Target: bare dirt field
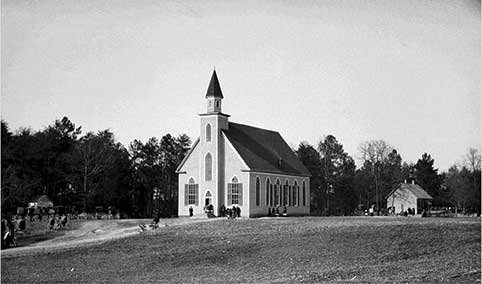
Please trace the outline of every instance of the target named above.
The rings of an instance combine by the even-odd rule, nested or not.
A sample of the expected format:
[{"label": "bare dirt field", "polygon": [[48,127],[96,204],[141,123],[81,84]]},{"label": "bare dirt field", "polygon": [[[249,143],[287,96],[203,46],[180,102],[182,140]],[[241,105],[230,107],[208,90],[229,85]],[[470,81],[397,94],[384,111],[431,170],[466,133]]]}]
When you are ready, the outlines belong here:
[{"label": "bare dirt field", "polygon": [[[135,235],[139,234],[139,224],[149,224],[153,219],[128,219],[124,220],[93,220],[76,222],[72,220],[72,229],[64,231],[40,232],[49,236],[45,241],[35,242],[24,246],[20,240],[18,247],[1,251],[2,257],[9,257],[42,253],[51,253],[55,251],[61,251],[73,248],[78,248],[98,244],[103,242]],[[162,219],[159,225],[161,227],[181,225],[199,222],[205,222],[210,219],[196,218],[173,218],[171,219]],[[46,223],[42,225],[47,227]]]},{"label": "bare dirt field", "polygon": [[185,223],[178,226],[173,225],[140,234],[136,233],[128,237],[56,250],[36,251],[32,254],[2,255],[2,283],[61,282],[105,282],[114,283],[163,282],[167,283],[178,282],[244,282],[259,283],[273,282],[306,283],[340,281],[345,282],[419,282],[428,283],[451,282],[480,282],[481,273],[480,218],[453,218],[327,217],[307,217],[303,218],[270,218],[234,220],[218,219],[212,222]]}]

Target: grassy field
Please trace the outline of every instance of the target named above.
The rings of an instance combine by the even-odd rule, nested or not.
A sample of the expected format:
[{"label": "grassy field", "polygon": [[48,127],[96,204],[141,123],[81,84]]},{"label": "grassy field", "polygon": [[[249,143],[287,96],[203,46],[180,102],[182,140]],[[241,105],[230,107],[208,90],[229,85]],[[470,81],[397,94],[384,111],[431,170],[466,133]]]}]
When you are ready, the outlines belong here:
[{"label": "grassy field", "polygon": [[108,242],[103,244],[60,252],[46,253],[29,256],[2,258],[2,283],[43,282],[126,282],[130,283],[145,282],[302,282],[307,283],[333,281],[394,282],[480,282],[481,272],[481,233],[480,218],[389,218],[339,217],[326,218],[309,217],[296,218],[225,220],[162,228],[156,231]]},{"label": "grassy field", "polygon": [[46,220],[42,222],[35,221],[31,222],[28,220],[26,220],[26,230],[22,232],[17,233],[17,246],[25,246],[30,244],[52,239],[62,236],[69,230],[78,228],[83,222],[78,220],[73,220],[69,221],[68,229],[56,230],[50,230],[48,224]]}]

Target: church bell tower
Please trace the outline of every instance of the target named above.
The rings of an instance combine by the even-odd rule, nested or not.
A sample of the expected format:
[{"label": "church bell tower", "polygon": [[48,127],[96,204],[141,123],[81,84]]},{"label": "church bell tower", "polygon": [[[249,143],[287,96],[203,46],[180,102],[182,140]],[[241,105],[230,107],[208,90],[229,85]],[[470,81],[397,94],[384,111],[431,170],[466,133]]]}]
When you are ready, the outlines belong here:
[{"label": "church bell tower", "polygon": [[200,165],[201,172],[200,183],[200,197],[203,201],[202,204],[206,206],[212,203],[216,216],[219,211],[221,206],[225,205],[225,201],[224,186],[225,182],[224,175],[224,143],[222,131],[229,128],[229,124],[228,119],[229,115],[222,113],[222,102],[223,96],[216,72],[214,69],[206,94],[207,109],[206,113],[200,114],[201,129],[200,130],[200,150],[201,154]]},{"label": "church bell tower", "polygon": [[217,76],[215,69],[211,78],[210,83],[206,94],[207,104],[208,102],[207,109],[207,113],[221,113],[221,105],[223,97],[223,96]]}]

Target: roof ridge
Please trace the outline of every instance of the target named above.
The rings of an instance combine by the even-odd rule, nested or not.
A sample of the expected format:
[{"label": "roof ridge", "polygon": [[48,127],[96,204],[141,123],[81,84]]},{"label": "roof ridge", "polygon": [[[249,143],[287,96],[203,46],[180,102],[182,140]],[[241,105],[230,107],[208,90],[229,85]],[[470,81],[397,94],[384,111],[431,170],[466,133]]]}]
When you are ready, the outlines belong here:
[{"label": "roof ridge", "polygon": [[229,121],[229,124],[233,124],[242,126],[260,130],[267,131],[279,134],[279,135],[281,134],[277,131],[269,129],[253,126],[239,123],[237,123]]}]

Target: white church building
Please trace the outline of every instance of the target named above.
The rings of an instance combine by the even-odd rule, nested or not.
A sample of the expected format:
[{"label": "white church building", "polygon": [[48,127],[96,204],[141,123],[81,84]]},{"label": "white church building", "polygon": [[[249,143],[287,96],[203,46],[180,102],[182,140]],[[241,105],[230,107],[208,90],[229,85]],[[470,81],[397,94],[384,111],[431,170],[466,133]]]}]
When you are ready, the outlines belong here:
[{"label": "white church building", "polygon": [[206,95],[207,108],[206,113],[200,114],[200,137],[193,144],[191,149],[177,168],[179,185],[178,212],[179,216],[188,216],[191,207],[195,216],[205,215],[205,208],[209,205],[213,205],[215,215],[219,216],[222,208],[241,207],[241,217],[255,217],[268,215],[268,210],[272,211],[278,209],[280,214],[286,209],[288,215],[307,215],[310,211],[310,173],[283,139],[278,132],[236,123],[229,121],[229,115],[222,113],[222,104],[223,96],[217,76],[214,70]]}]

